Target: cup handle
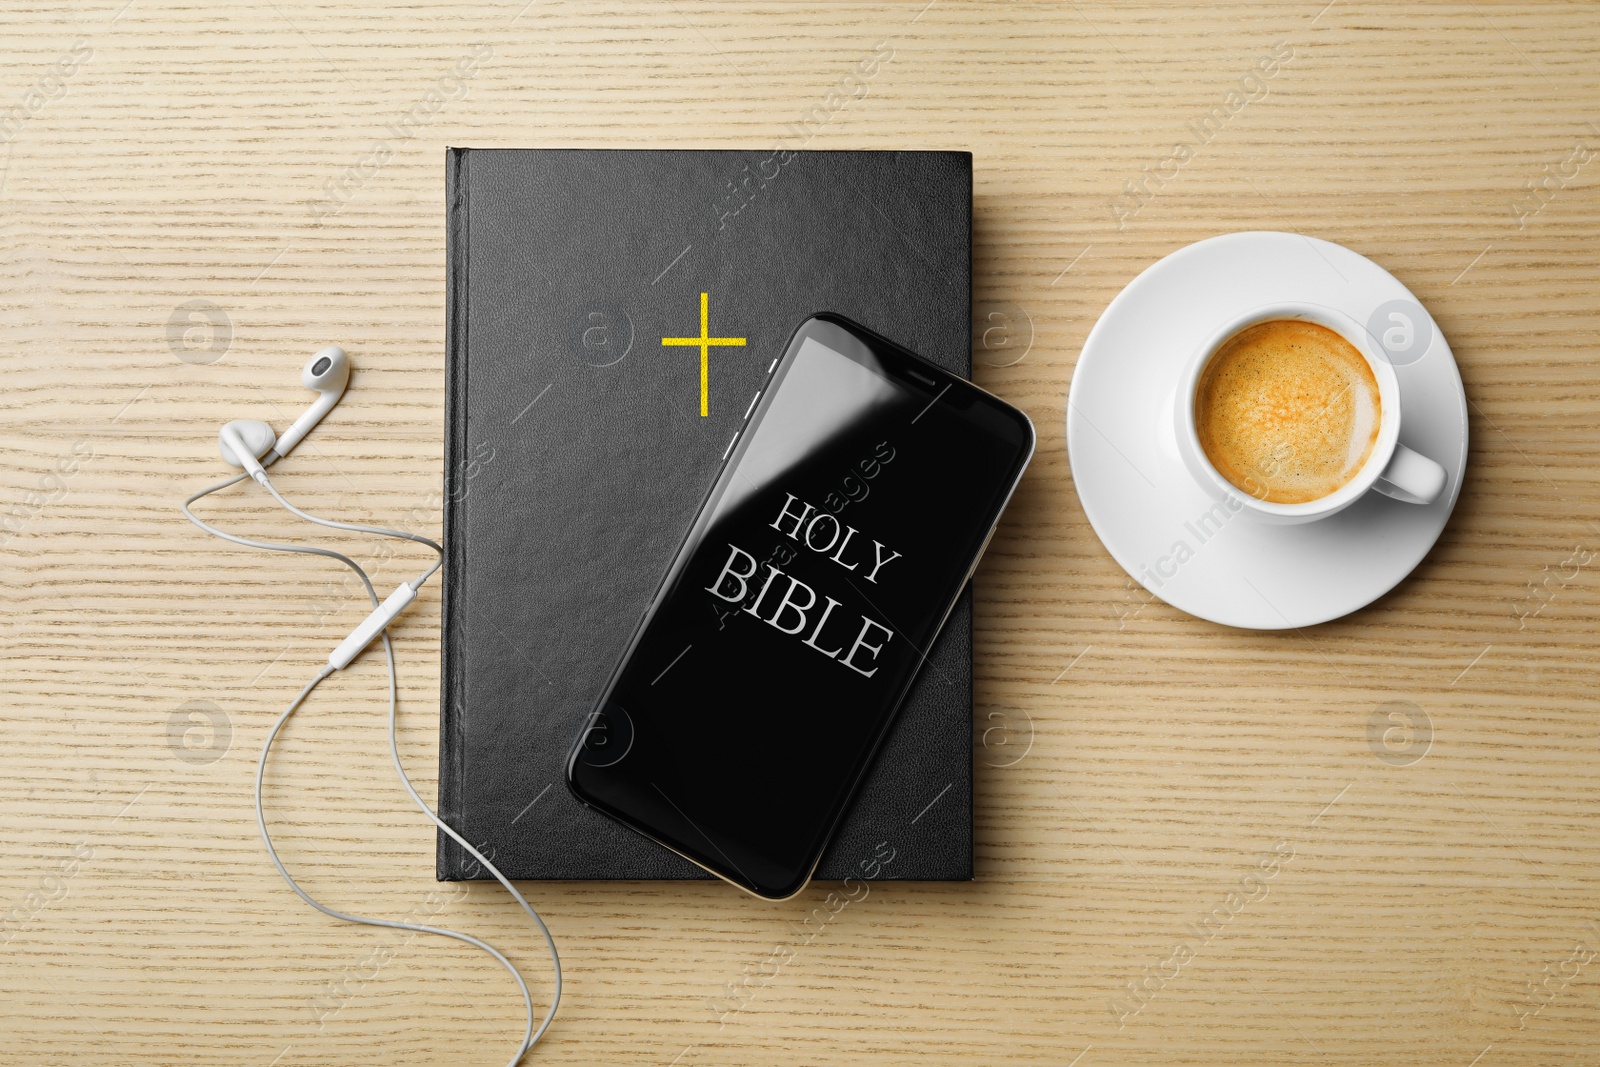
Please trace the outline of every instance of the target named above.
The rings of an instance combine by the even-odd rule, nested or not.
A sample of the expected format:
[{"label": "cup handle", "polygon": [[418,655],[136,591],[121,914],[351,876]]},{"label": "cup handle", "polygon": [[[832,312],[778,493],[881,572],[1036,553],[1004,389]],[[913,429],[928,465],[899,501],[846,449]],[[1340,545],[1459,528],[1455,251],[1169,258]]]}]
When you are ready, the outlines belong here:
[{"label": "cup handle", "polygon": [[1391,498],[1414,504],[1430,504],[1441,494],[1447,479],[1446,472],[1440,464],[1401,444],[1397,444],[1389,463],[1376,480],[1373,487]]}]

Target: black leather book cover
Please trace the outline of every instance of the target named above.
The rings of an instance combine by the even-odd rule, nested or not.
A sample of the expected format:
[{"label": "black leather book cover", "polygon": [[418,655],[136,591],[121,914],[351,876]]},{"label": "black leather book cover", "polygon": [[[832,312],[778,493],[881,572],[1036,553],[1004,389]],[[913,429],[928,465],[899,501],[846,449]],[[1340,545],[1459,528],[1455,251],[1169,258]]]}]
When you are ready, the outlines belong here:
[{"label": "black leather book cover", "polygon": [[[562,780],[570,746],[685,536],[755,393],[795,327],[816,311],[838,312],[964,376],[970,376],[971,156],[963,152],[686,151],[449,149],[447,155],[447,395],[440,814],[514,879],[659,879],[711,877],[694,865],[575,801]],[[937,880],[971,878],[971,593],[968,589],[936,642],[865,784],[815,874],[837,880],[878,864],[882,877]],[[701,414],[701,350],[661,340],[701,335],[701,293],[707,294],[707,335],[747,342],[708,348],[705,416]],[[440,834],[437,867],[443,881],[486,877],[458,846]],[[796,745],[827,745],[827,737],[796,737]]]}]

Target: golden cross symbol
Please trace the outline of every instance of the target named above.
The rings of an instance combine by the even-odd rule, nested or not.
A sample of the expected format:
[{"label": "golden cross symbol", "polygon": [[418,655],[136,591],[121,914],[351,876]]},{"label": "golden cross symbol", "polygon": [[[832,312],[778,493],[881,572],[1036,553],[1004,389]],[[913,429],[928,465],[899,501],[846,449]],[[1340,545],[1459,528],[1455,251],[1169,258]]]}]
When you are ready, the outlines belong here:
[{"label": "golden cross symbol", "polygon": [[700,297],[700,337],[661,338],[662,346],[698,347],[700,351],[700,416],[708,416],[708,380],[709,346],[744,346],[747,338],[710,337],[708,327],[708,293],[701,292]]}]

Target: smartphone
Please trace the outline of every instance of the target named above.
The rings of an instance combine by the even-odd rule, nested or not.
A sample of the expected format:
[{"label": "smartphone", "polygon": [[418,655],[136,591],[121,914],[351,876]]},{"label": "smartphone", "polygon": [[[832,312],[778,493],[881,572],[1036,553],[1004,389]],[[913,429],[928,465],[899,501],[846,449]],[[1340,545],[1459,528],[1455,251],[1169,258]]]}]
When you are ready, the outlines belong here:
[{"label": "smartphone", "polygon": [[804,889],[938,632],[972,573],[1035,448],[1034,428],[1025,413],[840,315],[819,314],[801,323],[768,377],[707,498],[567,760],[567,781],[576,798],[755,895],[783,900]]}]

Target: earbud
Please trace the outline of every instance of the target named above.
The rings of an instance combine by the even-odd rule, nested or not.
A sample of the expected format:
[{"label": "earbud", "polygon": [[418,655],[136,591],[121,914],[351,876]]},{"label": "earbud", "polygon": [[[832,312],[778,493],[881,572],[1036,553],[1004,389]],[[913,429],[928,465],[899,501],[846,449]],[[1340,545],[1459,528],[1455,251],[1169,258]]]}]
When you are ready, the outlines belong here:
[{"label": "earbud", "polygon": [[223,459],[231,465],[243,467],[256,479],[264,476],[264,470],[259,458],[272,448],[275,434],[268,424],[257,420],[235,420],[224,425],[219,432],[219,451]]},{"label": "earbud", "polygon": [[284,456],[305,437],[338,402],[348,382],[350,367],[347,355],[341,347],[334,345],[322,349],[312,356],[302,371],[301,379],[303,387],[318,392],[318,398],[278,439],[262,462],[267,465]]}]

